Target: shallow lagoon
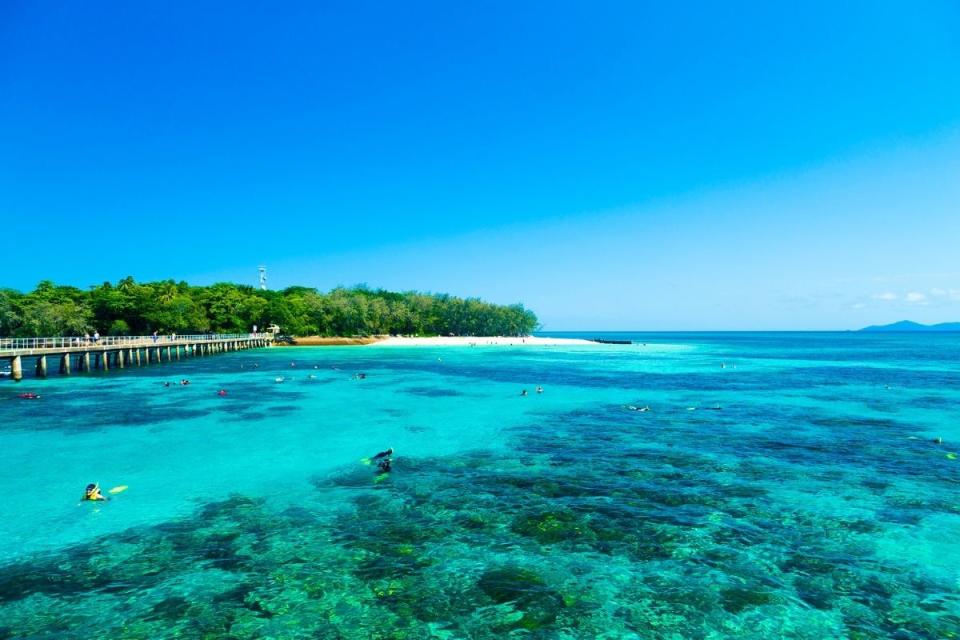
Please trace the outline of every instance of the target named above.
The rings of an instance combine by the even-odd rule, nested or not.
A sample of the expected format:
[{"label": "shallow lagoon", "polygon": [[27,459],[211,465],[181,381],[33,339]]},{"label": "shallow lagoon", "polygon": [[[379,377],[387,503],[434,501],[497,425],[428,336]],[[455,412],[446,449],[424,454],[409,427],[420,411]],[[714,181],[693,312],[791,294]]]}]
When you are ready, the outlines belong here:
[{"label": "shallow lagoon", "polygon": [[[869,336],[853,334],[650,334],[634,346],[477,348],[307,348],[238,353],[143,369],[0,385],[0,480],[13,497],[0,507],[0,638],[502,638],[960,638],[960,461],[947,455],[960,449],[960,340],[952,336]],[[131,486],[107,505],[76,504],[84,483]],[[396,447],[394,473],[379,483],[360,459],[388,446]],[[39,390],[41,401],[17,401],[16,392]],[[188,387],[161,383],[190,378]]]}]

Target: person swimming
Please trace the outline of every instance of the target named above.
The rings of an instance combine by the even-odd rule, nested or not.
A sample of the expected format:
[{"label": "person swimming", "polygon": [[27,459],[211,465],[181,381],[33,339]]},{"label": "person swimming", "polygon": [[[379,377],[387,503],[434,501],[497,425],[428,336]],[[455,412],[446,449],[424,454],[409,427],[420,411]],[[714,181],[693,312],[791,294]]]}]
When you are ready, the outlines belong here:
[{"label": "person swimming", "polygon": [[220,389],[217,393],[218,396],[223,397],[227,396],[227,391],[224,389]]},{"label": "person swimming", "polygon": [[378,461],[384,459],[388,459],[394,454],[394,449],[391,447],[383,451],[379,452],[370,458],[371,461]]},{"label": "person swimming", "polygon": [[164,381],[166,382],[163,382],[163,386],[166,387],[170,387],[171,385],[172,384],[168,381]]},{"label": "person swimming", "polygon": [[190,383],[190,381],[186,379],[182,379],[180,382],[180,385],[185,386],[189,385]]},{"label": "person swimming", "polygon": [[18,398],[23,399],[29,399],[33,400],[41,398],[39,394],[32,392],[26,392],[18,394]]},{"label": "person swimming", "polygon": [[388,473],[392,470],[392,457],[394,449],[391,447],[376,454],[368,459],[368,464],[371,462],[376,462],[377,469],[376,473],[378,476]]},{"label": "person swimming", "polygon": [[520,396],[528,396],[528,393],[526,389],[523,389],[520,394]]},{"label": "person swimming", "polygon": [[536,388],[536,393],[541,394],[544,392],[543,387],[539,385]]},{"label": "person swimming", "polygon": [[99,484],[95,483],[92,483],[87,485],[81,501],[106,501],[109,499],[101,494]]}]

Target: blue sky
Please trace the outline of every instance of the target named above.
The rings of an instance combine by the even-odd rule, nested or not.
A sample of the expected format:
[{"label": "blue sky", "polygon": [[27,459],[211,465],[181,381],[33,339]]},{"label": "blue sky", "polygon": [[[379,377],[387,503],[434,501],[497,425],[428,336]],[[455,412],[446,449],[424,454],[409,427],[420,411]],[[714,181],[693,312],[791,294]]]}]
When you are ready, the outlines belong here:
[{"label": "blue sky", "polygon": [[922,321],[960,320],[960,7],[952,2],[683,3],[402,3],[194,3],[53,3],[12,1],[0,5],[0,203],[6,268],[0,285],[28,289],[44,277],[81,286],[120,278],[255,281],[257,264],[267,264],[272,286],[354,284],[449,292],[529,305],[549,329],[829,329],[911,318]]}]

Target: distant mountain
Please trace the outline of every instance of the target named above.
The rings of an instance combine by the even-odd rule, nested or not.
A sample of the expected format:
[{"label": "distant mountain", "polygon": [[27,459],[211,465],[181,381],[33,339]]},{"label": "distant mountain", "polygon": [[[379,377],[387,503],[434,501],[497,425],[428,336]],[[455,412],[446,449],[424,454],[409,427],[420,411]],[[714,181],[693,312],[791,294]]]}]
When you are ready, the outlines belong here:
[{"label": "distant mountain", "polygon": [[947,332],[956,331],[960,332],[960,322],[955,322],[943,323],[932,325],[927,325],[905,320],[886,325],[875,325],[869,326],[860,330],[862,332]]}]

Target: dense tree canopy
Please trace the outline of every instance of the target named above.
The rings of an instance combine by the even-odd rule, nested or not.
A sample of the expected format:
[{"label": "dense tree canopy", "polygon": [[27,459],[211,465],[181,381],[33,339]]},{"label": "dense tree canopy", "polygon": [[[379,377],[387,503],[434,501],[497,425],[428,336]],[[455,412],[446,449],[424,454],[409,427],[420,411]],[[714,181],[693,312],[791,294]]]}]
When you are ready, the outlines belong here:
[{"label": "dense tree canopy", "polygon": [[363,286],[335,289],[325,294],[307,287],[291,287],[281,291],[264,291],[248,286],[220,282],[211,286],[191,286],[184,282],[165,281],[139,284],[129,277],[114,284],[107,282],[88,291],[43,281],[30,294],[0,288],[0,337],[79,335],[96,330],[105,335],[144,335],[152,333],[249,332],[254,324],[264,328],[276,323],[284,334],[338,336],[401,334],[406,335],[527,335],[538,325],[536,315],[521,305],[496,305],[473,298],[464,299],[444,294],[374,290]]}]

